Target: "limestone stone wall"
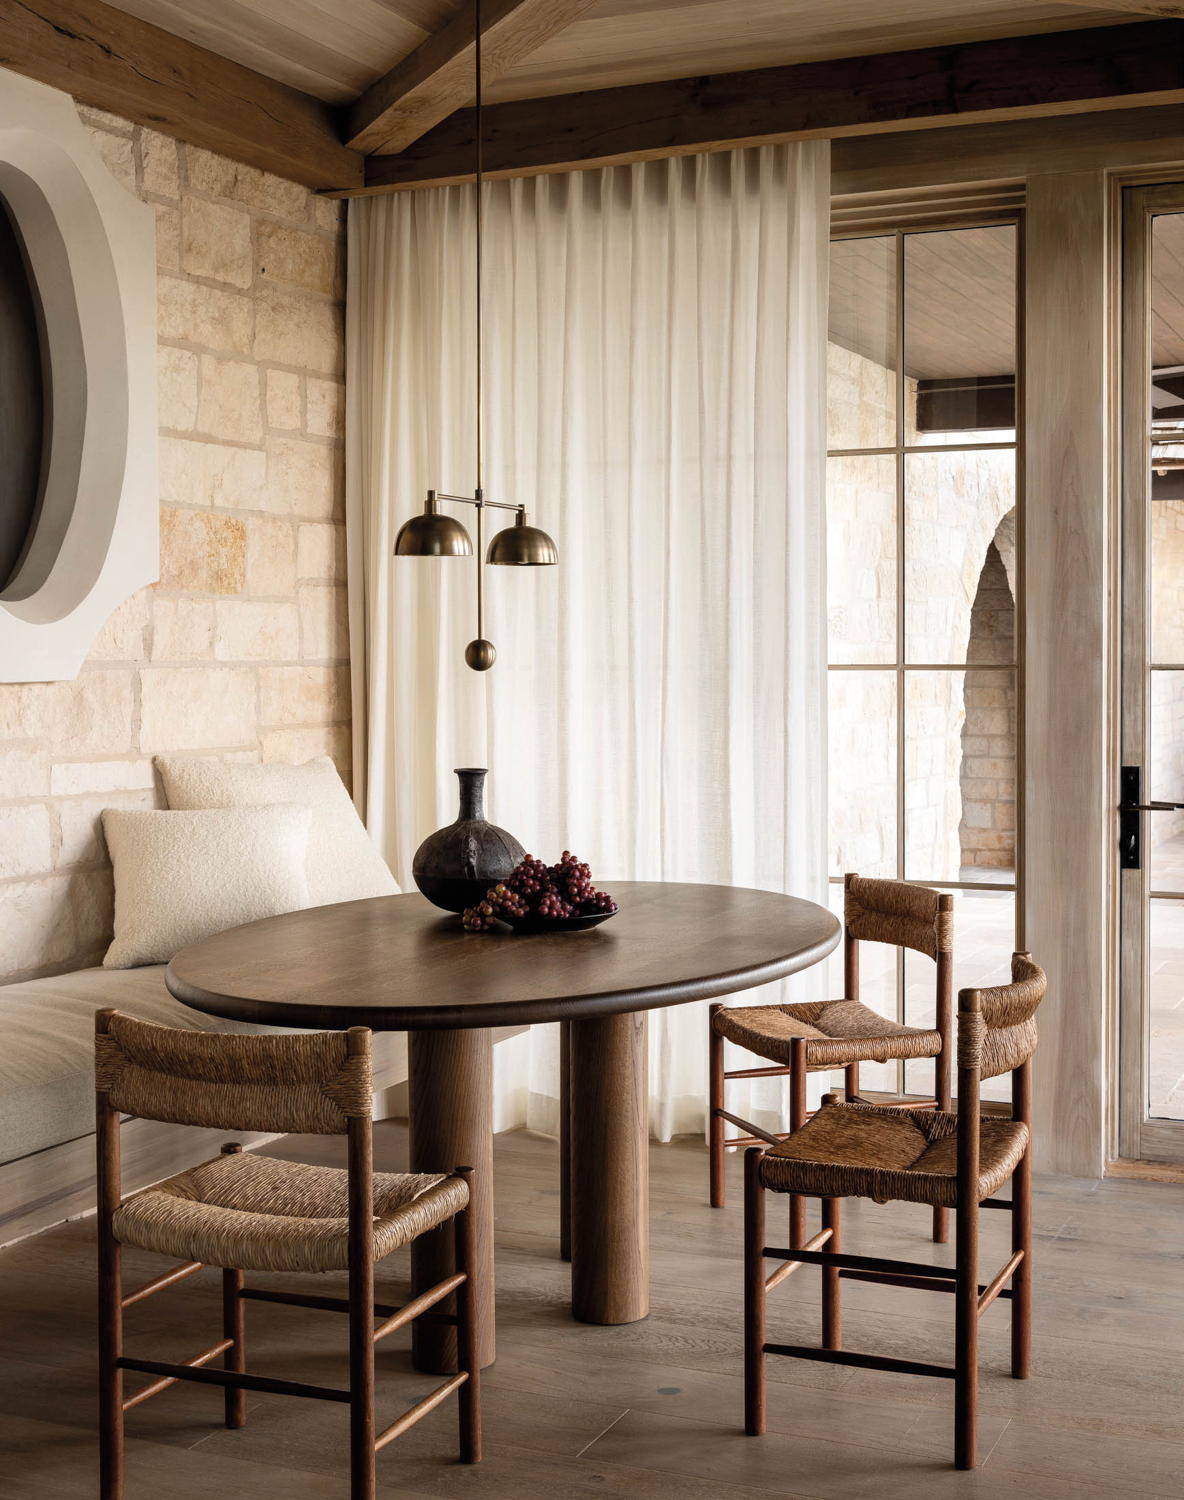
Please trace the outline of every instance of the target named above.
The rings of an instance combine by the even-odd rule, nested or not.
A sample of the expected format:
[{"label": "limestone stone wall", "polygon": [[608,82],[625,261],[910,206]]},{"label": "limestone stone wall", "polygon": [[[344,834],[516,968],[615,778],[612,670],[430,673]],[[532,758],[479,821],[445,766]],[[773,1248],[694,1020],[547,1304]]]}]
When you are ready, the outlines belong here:
[{"label": "limestone stone wall", "polygon": [[[962,758],[960,775],[962,812],[959,834],[962,865],[1012,869],[1015,863],[1016,711],[1014,675],[1011,671],[977,670],[967,676],[964,693],[965,715],[961,741]],[[993,540],[988,549],[972,611],[968,661],[984,668],[1013,661],[1015,648],[1015,611],[1007,571],[998,545]]]},{"label": "limestone stone wall", "polygon": [[76,682],[0,686],[0,979],[10,981],[99,962],[111,933],[112,883],[97,818],[102,807],[162,805],[151,761],[154,752],[190,752],[230,759],[298,761],[328,751],[349,779],[349,712],[342,477],[344,244],[341,206],[295,185],[105,114],[79,110],[112,174],[156,210],[158,227],[161,581],[128,600],[108,621]]}]

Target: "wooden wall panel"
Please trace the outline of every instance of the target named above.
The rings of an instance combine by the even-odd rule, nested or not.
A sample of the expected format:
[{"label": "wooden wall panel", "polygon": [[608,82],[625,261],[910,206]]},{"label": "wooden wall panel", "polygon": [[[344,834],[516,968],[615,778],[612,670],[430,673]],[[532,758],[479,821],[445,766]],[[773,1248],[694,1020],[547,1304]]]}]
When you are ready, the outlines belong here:
[{"label": "wooden wall panel", "polygon": [[1107,1013],[1112,825],[1110,774],[1108,639],[1109,520],[1107,318],[1107,194],[1102,170],[1032,176],[1028,179],[1026,238],[1026,782],[1027,945],[1049,976],[1049,991],[1040,1013],[1040,1041],[1035,1060],[1035,1151],[1038,1170],[1100,1177],[1106,1160]]}]

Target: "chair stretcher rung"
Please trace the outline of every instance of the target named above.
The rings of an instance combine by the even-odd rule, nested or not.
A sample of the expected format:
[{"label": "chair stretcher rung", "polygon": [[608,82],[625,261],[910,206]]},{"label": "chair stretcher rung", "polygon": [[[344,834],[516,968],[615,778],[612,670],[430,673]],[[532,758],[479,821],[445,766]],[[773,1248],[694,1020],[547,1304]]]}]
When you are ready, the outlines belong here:
[{"label": "chair stretcher rung", "polygon": [[115,1362],[119,1368],[205,1384],[345,1403],[350,1401],[350,1391],[230,1371],[201,1369],[185,1365],[123,1357]]},{"label": "chair stretcher rung", "polygon": [[952,1379],[956,1373],[954,1368],[915,1361],[865,1354],[843,1350],[829,1350],[811,1346],[786,1345],[766,1343],[763,1347],[766,1353],[872,1369]]},{"label": "chair stretcher rung", "polygon": [[860,1271],[877,1271],[894,1274],[953,1280],[957,1274],[955,1268],[848,1254],[839,1252],[811,1251],[765,1246],[762,1252],[764,1257],[781,1260],[796,1260]]},{"label": "chair stretcher rung", "polygon": [[[886,1271],[880,1272],[840,1269],[839,1276],[845,1279],[897,1285],[952,1294],[957,1290],[954,1280],[933,1276],[921,1276],[903,1275]],[[1010,1299],[1012,1295],[1011,1289],[1005,1288],[998,1291],[997,1296]],[[989,1289],[986,1285],[980,1284],[978,1289],[980,1296]]]},{"label": "chair stretcher rung", "polygon": [[383,1431],[375,1440],[375,1451],[379,1450],[411,1427],[422,1417],[426,1415],[469,1379],[468,1371],[461,1371],[455,1376],[434,1390]]},{"label": "chair stretcher rung", "polygon": [[[122,1408],[125,1412],[142,1403],[176,1383],[176,1377],[168,1376],[155,1380],[122,1401]],[[191,1368],[198,1368],[233,1347],[234,1341],[230,1338],[226,1338],[182,1363]]]}]

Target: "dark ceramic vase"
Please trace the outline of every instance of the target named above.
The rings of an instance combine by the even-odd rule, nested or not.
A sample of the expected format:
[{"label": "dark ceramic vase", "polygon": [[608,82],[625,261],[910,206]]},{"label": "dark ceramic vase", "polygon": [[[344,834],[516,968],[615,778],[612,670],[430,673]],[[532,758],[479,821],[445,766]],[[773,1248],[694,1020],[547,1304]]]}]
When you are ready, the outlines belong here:
[{"label": "dark ceramic vase", "polygon": [[456,821],[430,835],[414,854],[412,873],[418,887],[428,900],[443,909],[459,913],[483,899],[489,887],[508,876],[525,855],[524,849],[510,834],[486,821],[483,815],[485,768],[457,768],[456,773],[460,782],[460,810]]}]

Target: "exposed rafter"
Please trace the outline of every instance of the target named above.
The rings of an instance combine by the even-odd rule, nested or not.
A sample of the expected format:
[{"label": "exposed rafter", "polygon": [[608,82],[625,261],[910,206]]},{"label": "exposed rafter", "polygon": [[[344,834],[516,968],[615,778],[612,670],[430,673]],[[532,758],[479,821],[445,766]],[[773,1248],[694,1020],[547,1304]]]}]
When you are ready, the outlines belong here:
[{"label": "exposed rafter", "polygon": [[1056,0],[1056,2],[1071,5],[1077,8],[1097,9],[1110,11],[1119,10],[1163,18],[1184,18],[1184,0]]},{"label": "exposed rafter", "polygon": [[[474,3],[469,0],[451,20],[364,92],[350,110],[345,140],[352,148],[363,151],[401,151],[472,98],[474,79]],[[598,0],[482,0],[483,79],[487,82],[503,73],[589,9]]]},{"label": "exposed rafter", "polygon": [[0,0],[0,65],[70,93],[79,100],[314,188],[346,188],[362,182],[362,156],[343,145],[336,112],[323,102],[96,0]]},{"label": "exposed rafter", "polygon": [[[1184,102],[1184,23],[1167,20],[985,41],[516,101],[486,107],[484,142],[486,176],[503,177],[590,167],[799,138],[852,135],[1123,107]],[[460,110],[399,155],[369,156],[366,165],[366,192],[472,180],[474,152],[473,110]]]}]

